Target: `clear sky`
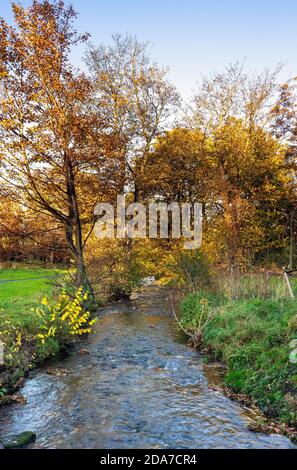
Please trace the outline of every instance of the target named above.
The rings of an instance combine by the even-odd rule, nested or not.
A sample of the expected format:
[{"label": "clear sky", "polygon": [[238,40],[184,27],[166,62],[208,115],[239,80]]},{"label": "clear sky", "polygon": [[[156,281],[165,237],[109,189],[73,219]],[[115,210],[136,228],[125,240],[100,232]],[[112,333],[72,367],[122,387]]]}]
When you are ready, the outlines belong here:
[{"label": "clear sky", "polygon": [[[282,80],[297,75],[297,0],[88,0],[73,0],[72,3],[79,13],[77,24],[78,30],[91,32],[93,43],[109,42],[111,34],[117,32],[134,34],[141,40],[149,41],[152,46],[152,56],[157,62],[170,67],[170,77],[185,97],[190,96],[201,76],[216,70],[221,70],[231,62],[246,60],[247,69],[260,71],[266,68],[273,68],[280,62],[285,63],[281,76]],[[10,20],[10,0],[0,0],[0,16]],[[84,50],[80,49],[72,53],[72,59],[76,66],[80,64]],[[20,0],[25,6],[31,4],[30,0]]]}]

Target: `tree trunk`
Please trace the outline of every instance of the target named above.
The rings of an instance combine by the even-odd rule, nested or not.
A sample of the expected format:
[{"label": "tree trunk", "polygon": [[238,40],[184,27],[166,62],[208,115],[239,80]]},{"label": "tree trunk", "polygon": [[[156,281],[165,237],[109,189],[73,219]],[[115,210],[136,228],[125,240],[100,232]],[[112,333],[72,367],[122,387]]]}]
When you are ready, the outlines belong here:
[{"label": "tree trunk", "polygon": [[292,210],[290,214],[290,245],[289,264],[289,270],[293,270],[294,260],[294,212],[296,211]]},{"label": "tree trunk", "polygon": [[220,167],[221,177],[221,193],[222,201],[224,212],[224,216],[226,231],[226,236],[227,254],[229,267],[231,272],[236,272],[238,269],[239,245],[239,229],[238,218],[237,205],[236,190],[229,185],[228,179],[228,175],[222,163]]},{"label": "tree trunk", "polygon": [[89,291],[94,300],[94,292],[87,276],[83,253],[83,243],[82,230],[80,216],[76,194],[73,170],[71,162],[66,154],[65,158],[67,169],[67,184],[68,206],[69,214],[66,229],[66,237],[68,246],[75,260],[76,270],[76,287],[82,287],[85,291]]},{"label": "tree trunk", "polygon": [[[83,287],[84,291],[88,291],[90,294],[93,300],[94,300],[94,292],[87,275],[86,267],[85,265],[83,253],[83,247],[81,243],[77,247],[76,268],[77,272],[76,273],[76,283],[78,287]],[[79,237],[81,240],[81,227],[80,230],[80,237]]]},{"label": "tree trunk", "polygon": [[229,266],[232,271],[236,270],[238,266],[239,246],[239,234],[237,217],[236,202],[234,198],[231,202],[227,194],[225,198],[223,195],[224,215],[226,231],[226,236],[227,254]]}]

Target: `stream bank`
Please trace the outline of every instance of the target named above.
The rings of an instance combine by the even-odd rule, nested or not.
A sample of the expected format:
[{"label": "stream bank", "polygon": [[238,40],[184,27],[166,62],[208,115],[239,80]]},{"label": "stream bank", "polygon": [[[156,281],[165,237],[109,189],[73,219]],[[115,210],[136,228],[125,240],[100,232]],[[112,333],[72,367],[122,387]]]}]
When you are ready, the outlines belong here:
[{"label": "stream bank", "polygon": [[110,306],[100,312],[101,317],[95,327],[96,333],[83,341],[83,346],[91,354],[80,355],[82,344],[75,346],[65,361],[53,361],[52,367],[68,369],[69,374],[64,376],[47,375],[45,366],[30,373],[22,392],[28,402],[24,405],[16,404],[0,409],[0,438],[16,435],[29,430],[36,434],[36,441],[30,444],[29,448],[45,448],[60,449],[75,448],[100,449],[127,448],[177,448],[208,449],[223,448],[292,448],[296,447],[286,438],[278,435],[255,434],[248,429],[253,417],[249,410],[226,397],[219,390],[213,390],[212,385],[217,379],[215,365],[205,365],[201,354],[185,346],[185,337],[177,329],[171,314],[170,300],[167,292],[152,286],[128,301]]}]

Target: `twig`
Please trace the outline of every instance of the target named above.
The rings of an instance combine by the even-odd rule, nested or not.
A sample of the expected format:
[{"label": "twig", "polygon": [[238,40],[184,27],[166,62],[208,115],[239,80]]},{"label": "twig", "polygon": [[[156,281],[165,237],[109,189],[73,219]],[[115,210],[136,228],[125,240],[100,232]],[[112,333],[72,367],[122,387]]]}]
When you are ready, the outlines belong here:
[{"label": "twig", "polygon": [[192,339],[193,339],[193,335],[182,326],[176,314],[174,307],[173,297],[171,293],[170,295],[172,308],[173,314],[179,326],[186,335],[187,335]]}]

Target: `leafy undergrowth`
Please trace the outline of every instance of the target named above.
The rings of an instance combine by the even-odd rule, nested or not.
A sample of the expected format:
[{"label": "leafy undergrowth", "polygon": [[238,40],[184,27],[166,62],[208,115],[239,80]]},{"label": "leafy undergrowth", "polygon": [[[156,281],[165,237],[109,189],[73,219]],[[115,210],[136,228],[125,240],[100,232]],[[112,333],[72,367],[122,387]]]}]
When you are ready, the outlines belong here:
[{"label": "leafy undergrowth", "polygon": [[[0,339],[4,346],[4,365],[0,366],[0,401],[2,395],[13,391],[15,385],[24,374],[37,363],[56,354],[65,346],[73,342],[74,338],[92,332],[92,328],[95,321],[91,319],[91,314],[84,308],[88,301],[87,294],[83,294],[80,288],[72,297],[63,290],[54,301],[52,288],[43,278],[36,281],[25,281],[20,284],[16,283],[5,284],[4,290],[6,294],[11,289],[14,297],[2,296],[0,306]],[[47,295],[41,301],[40,296],[42,292]],[[3,285],[0,284],[0,294],[2,294]],[[23,288],[28,284],[29,289]]]},{"label": "leafy undergrowth", "polygon": [[290,354],[292,355],[291,341],[297,338],[297,302],[284,298],[273,299],[269,298],[265,299],[256,298],[250,299],[229,300],[217,295],[202,292],[188,295],[181,304],[181,324],[189,330],[195,329],[196,319],[201,317],[201,312],[207,303],[209,311],[208,316],[209,320],[205,325],[202,332],[202,338],[203,346],[212,351],[215,358],[222,361],[227,365],[226,384],[236,392],[246,394],[252,398],[266,415],[296,429],[297,425],[297,364],[290,362]]}]

